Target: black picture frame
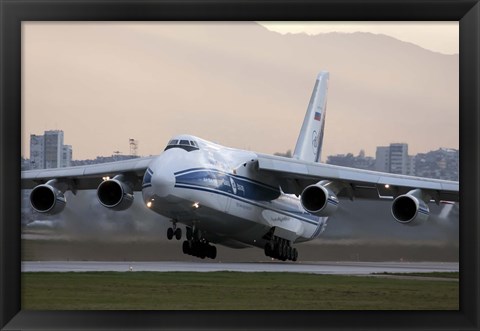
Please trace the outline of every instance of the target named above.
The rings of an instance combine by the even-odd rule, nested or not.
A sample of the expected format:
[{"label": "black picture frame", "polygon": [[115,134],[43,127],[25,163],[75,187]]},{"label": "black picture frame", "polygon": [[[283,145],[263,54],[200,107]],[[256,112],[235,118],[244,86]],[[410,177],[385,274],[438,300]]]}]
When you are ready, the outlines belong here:
[{"label": "black picture frame", "polygon": [[[433,329],[478,330],[480,326],[479,307],[479,225],[479,136],[480,16],[480,5],[477,0],[357,0],[317,1],[298,0],[197,0],[125,0],[121,1],[59,0],[0,0],[1,23],[0,40],[1,46],[0,181],[0,326],[2,330],[57,329],[274,329]],[[170,20],[275,21],[287,20],[396,21],[459,21],[460,27],[460,276],[460,311],[290,311],[47,311],[21,311],[20,286],[21,267],[20,254],[20,196],[21,88],[21,21],[142,21]]]}]

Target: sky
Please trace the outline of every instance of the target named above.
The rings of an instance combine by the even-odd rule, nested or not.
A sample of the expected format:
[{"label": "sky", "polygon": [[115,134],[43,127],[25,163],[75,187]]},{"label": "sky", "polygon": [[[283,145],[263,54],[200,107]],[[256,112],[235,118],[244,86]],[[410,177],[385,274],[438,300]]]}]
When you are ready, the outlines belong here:
[{"label": "sky", "polygon": [[[366,23],[340,22],[262,23],[267,29],[278,33],[265,33],[251,24],[217,22],[214,35],[203,23],[154,23],[24,22],[22,28],[22,155],[28,158],[30,134],[43,134],[44,130],[62,129],[65,133],[65,144],[73,145],[73,159],[85,159],[112,155],[115,150],[128,155],[130,137],[139,141],[139,155],[159,154],[170,137],[176,134],[190,133],[228,146],[267,153],[283,152],[294,147],[318,67],[292,61],[288,52],[271,53],[264,41],[280,47],[282,43],[312,43],[314,36],[332,32],[350,33],[359,31],[386,35],[440,54],[458,54],[458,22],[389,23],[384,22]],[[345,110],[336,109],[338,91],[346,92],[342,98],[351,99],[369,86],[352,73],[342,73],[344,86],[332,79],[341,73],[331,72],[331,90],[338,84],[336,92],[329,94],[329,111],[326,127],[330,135],[324,141],[324,155],[352,152],[357,153],[361,148],[374,157],[375,147],[393,142],[409,142],[411,153],[431,150],[441,147],[458,148],[458,122],[452,121],[453,138],[443,139],[440,146],[432,139],[416,136],[418,129],[405,127],[401,133],[398,127],[384,129],[390,116],[383,114],[376,119],[376,135],[347,135],[355,130]],[[392,92],[384,91],[381,82],[376,85],[382,99]],[[352,103],[352,117],[362,110],[358,104]],[[420,57],[432,55],[415,49],[411,51]],[[388,49],[392,39],[381,39]],[[292,39],[289,33],[299,33],[303,35]],[[258,39],[250,37],[249,33],[261,34]],[[338,64],[341,68],[345,59],[338,58]],[[344,118],[341,128],[338,124],[340,118]],[[419,106],[432,99],[426,98]],[[308,54],[308,50],[297,50],[304,53]],[[395,91],[400,96],[404,91]]]}]

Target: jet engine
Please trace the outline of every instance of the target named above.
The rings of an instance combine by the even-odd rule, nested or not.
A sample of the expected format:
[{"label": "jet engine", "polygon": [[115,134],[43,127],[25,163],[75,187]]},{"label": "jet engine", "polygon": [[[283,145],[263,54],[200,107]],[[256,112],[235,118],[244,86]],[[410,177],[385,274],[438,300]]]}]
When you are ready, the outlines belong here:
[{"label": "jet engine", "polygon": [[393,216],[397,222],[404,224],[412,225],[416,225],[428,219],[429,215],[429,208],[425,201],[429,201],[429,199],[421,190],[417,189],[411,191],[406,194],[398,196],[393,202],[391,210]]},{"label": "jet engine", "polygon": [[113,210],[120,211],[128,209],[132,204],[134,199],[133,190],[130,184],[125,180],[123,175],[119,175],[111,179],[105,180],[98,186],[97,191],[97,196],[100,203],[105,207]]},{"label": "jet engine", "polygon": [[63,193],[60,189],[55,186],[56,182],[55,179],[44,184],[36,186],[30,193],[30,203],[33,209],[39,213],[48,214],[52,215],[60,213],[64,208],[66,204],[66,200]]},{"label": "jet engine", "polygon": [[319,183],[306,187],[302,192],[300,200],[303,207],[306,211],[317,216],[329,216],[333,214],[336,210],[338,206],[339,202],[337,196],[328,188],[323,185],[319,182]]}]

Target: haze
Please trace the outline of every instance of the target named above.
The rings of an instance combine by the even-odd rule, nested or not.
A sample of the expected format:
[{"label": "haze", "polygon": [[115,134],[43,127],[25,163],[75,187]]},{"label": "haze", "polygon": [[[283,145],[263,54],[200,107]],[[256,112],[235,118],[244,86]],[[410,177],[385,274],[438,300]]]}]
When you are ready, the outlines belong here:
[{"label": "haze", "polygon": [[411,21],[391,21],[387,22],[369,21],[358,21],[354,22],[336,21],[315,22],[309,21],[291,21],[289,22],[259,22],[270,30],[282,33],[305,33],[311,35],[316,35],[322,33],[340,32],[344,33],[365,32],[388,35],[405,42],[409,42],[430,50],[446,54],[459,54],[459,33],[458,22],[454,21],[431,21],[427,22]]},{"label": "haze", "polygon": [[266,153],[283,152],[294,147],[317,73],[323,69],[330,72],[327,118],[322,159],[331,154],[365,151],[369,155],[375,155],[375,147],[393,142],[408,142],[410,155],[443,147],[458,148],[459,85],[458,81],[459,63],[458,54],[446,55],[384,35],[367,33],[280,34],[253,22],[225,23],[217,22],[199,23],[155,22],[128,23],[27,22],[22,25],[22,156],[29,157],[29,134],[43,134],[43,130],[60,129],[65,131],[65,144],[73,145],[73,159],[85,159],[112,155],[114,151],[129,152],[129,137],[139,140],[139,155],[151,155],[161,153],[170,137],[176,134],[188,133],[229,146]]}]

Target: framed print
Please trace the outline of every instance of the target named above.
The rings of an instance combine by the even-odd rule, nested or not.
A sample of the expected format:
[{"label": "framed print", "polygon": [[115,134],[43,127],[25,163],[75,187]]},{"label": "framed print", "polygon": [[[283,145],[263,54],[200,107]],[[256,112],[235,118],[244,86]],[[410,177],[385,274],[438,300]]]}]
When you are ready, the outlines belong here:
[{"label": "framed print", "polygon": [[[2,8],[1,173],[1,305],[0,325],[5,330],[28,329],[96,329],[100,328],[145,329],[278,329],[357,328],[478,329],[478,223],[478,185],[479,65],[479,5],[477,1],[344,1],[336,3],[321,1],[254,2],[250,1],[136,2],[85,1],[63,2],[39,1],[28,3],[2,0]],[[362,148],[370,136],[382,136],[384,145],[406,136],[405,131],[394,135],[402,125],[415,122],[407,136],[422,147],[411,147],[417,153],[453,142],[459,164],[459,188],[458,258],[460,265],[458,309],[394,309],[365,310],[329,308],[233,310],[219,297],[220,304],[192,310],[178,310],[174,305],[159,310],[145,306],[132,311],[128,305],[118,310],[91,310],[87,307],[45,310],[25,309],[26,299],[21,293],[26,278],[22,277],[21,208],[21,159],[28,147],[32,167],[32,146],[26,139],[46,139],[56,120],[65,131],[64,158],[70,166],[72,150],[85,160],[112,153],[119,159],[121,153],[155,155],[169,149],[180,148],[189,153],[208,146],[199,136],[225,146],[263,153],[256,164],[268,174],[287,169],[286,161],[262,155],[287,152],[291,147],[296,158],[310,162]],[[276,21],[292,27],[295,23],[340,22],[458,22],[459,46],[450,56],[434,57],[407,43],[396,43],[385,37],[380,51],[372,34],[365,33],[357,40],[366,52],[359,52],[341,38],[321,41],[329,48],[322,52],[309,47],[303,52],[289,52],[302,43],[301,35],[273,33]],[[168,222],[182,213],[169,214],[165,227],[142,227],[127,217],[118,216],[116,225],[107,221],[83,228],[73,227],[70,233],[92,238],[104,237],[113,232],[118,238],[134,234],[140,238],[166,234],[188,258],[215,259],[217,252],[209,242],[216,240],[198,235],[195,227]],[[247,161],[227,174],[205,175],[195,168],[175,173],[176,186],[245,200],[251,185],[258,185],[258,181],[246,181],[242,171],[249,166]],[[298,252],[283,241],[290,233],[274,229],[265,240],[277,243],[269,249],[262,242],[259,261],[268,264],[267,258],[296,261]],[[287,142],[297,140],[304,109],[295,109],[300,116],[293,117],[286,108],[296,108],[300,99],[305,106],[314,90],[303,126],[318,125],[314,135],[298,140],[295,150]],[[372,70],[394,60],[399,44],[409,50],[402,61],[396,61],[398,71],[383,79],[400,88],[388,88],[380,79],[382,70]],[[309,120],[308,111],[326,95],[328,77],[329,107],[324,142],[323,137],[325,113],[318,111]],[[362,129],[370,125],[366,118],[381,114],[381,109],[391,106],[390,122],[373,124],[367,135]],[[103,205],[113,209],[126,210],[132,201],[111,202],[109,196],[102,197],[99,187],[97,196]],[[104,178],[98,187],[117,184],[128,196],[127,177]],[[366,96],[369,89],[385,90],[385,94],[394,95],[399,104]],[[139,184],[144,189],[150,185],[154,171],[143,165],[137,165],[142,171]],[[323,62],[330,58],[343,58],[334,68],[314,67],[319,53]],[[263,33],[273,40],[281,36],[290,40],[287,47],[273,41],[266,50],[260,47],[266,44]],[[140,195],[148,209],[155,210],[159,195]],[[213,148],[206,160],[213,167],[222,168]],[[281,182],[282,192],[306,195],[288,183]],[[89,259],[86,244],[71,259]],[[327,191],[312,184],[315,194],[337,192],[334,184]],[[90,187],[89,181],[72,183],[71,173],[64,184]],[[400,99],[408,93],[419,95],[409,105]],[[289,91],[289,100],[278,103],[280,91]],[[156,300],[166,300],[166,293],[151,290]],[[143,214],[144,224],[155,224],[152,214]],[[397,221],[407,223],[414,219],[393,213]],[[262,217],[277,222],[286,221],[266,212]],[[418,191],[406,193],[417,202],[423,199]],[[200,201],[188,207],[208,213]],[[130,129],[133,134],[129,140],[115,146]],[[359,109],[358,113],[334,113],[344,108]],[[272,193],[272,187],[262,185],[262,197]],[[325,229],[317,223],[310,239]],[[104,245],[95,251],[108,261]],[[87,211],[96,208],[87,203],[76,207]],[[159,52],[158,40],[172,52]],[[378,193],[388,193],[389,183],[378,182],[384,187]],[[223,209],[245,208],[228,202]],[[100,64],[90,60],[92,54],[104,59]],[[47,218],[41,226],[58,226]],[[225,88],[228,81],[239,84],[237,88]],[[366,148],[369,155],[375,154],[373,143]],[[313,147],[315,158],[303,155]],[[32,205],[38,212],[45,200]],[[56,247],[56,256],[63,260],[61,248]],[[392,144],[389,148],[405,148],[405,144]],[[123,261],[134,255],[122,251]],[[41,109],[42,115],[35,117],[33,109]],[[177,235],[188,239],[183,242],[174,240]],[[435,134],[426,133],[427,127],[436,129]],[[404,258],[395,251],[391,259]],[[29,251],[40,255],[40,246]],[[439,196],[430,198],[438,201],[449,199]],[[407,234],[422,232],[412,227]],[[335,124],[328,133],[328,120]],[[247,94],[250,98],[246,104],[241,98]],[[45,136],[30,137],[45,130]],[[415,52],[425,59],[417,62]],[[453,110],[459,103],[459,117]],[[458,132],[449,130],[458,123]],[[166,122],[182,124],[175,128]],[[296,183],[305,180],[303,172]],[[183,135],[182,129],[196,136]],[[130,244],[116,246],[126,250]],[[326,139],[338,149],[327,146]],[[241,40],[249,40],[246,48]],[[36,163],[51,161],[35,159]]]}]

